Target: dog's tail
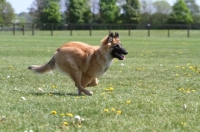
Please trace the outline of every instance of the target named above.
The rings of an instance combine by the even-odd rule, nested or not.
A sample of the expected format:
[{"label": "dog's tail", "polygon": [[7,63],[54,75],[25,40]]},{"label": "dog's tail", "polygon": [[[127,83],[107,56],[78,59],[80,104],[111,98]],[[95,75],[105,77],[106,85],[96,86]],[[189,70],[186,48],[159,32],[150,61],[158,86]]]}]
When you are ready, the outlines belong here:
[{"label": "dog's tail", "polygon": [[56,65],[56,61],[54,55],[51,60],[47,63],[43,65],[32,65],[27,68],[35,72],[39,73],[43,73],[48,72],[54,69],[55,69]]}]

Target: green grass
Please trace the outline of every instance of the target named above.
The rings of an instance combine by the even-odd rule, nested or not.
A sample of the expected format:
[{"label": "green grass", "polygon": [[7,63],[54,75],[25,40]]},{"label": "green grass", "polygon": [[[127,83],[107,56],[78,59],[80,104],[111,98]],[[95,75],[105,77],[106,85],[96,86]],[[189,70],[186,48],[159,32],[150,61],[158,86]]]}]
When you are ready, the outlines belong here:
[{"label": "green grass", "polygon": [[[93,96],[78,96],[73,82],[63,74],[58,71],[54,71],[53,74],[48,73],[42,75],[33,73],[26,68],[33,64],[42,64],[50,60],[55,50],[64,43],[73,40],[85,42],[94,45],[99,45],[100,41],[107,33],[107,30],[105,34],[101,33],[95,36],[51,36],[11,36],[4,35],[0,36],[0,97],[0,120],[4,115],[6,118],[0,121],[0,132],[8,132],[13,131],[20,132],[32,130],[35,132],[76,131],[87,131],[85,132],[104,131],[140,131],[144,132],[153,131],[163,132],[174,131],[194,132],[200,131],[200,118],[199,89],[200,85],[199,66],[199,55],[200,57],[199,46],[200,38],[153,37],[130,37],[123,33],[121,39],[123,46],[127,49],[129,53],[124,61],[115,60],[113,64],[104,76],[99,79],[99,86],[87,88],[95,93]],[[82,123],[80,128],[74,118],[77,114],[85,119]],[[42,94],[37,88],[41,88],[45,91]],[[66,115],[68,113],[73,113],[73,118]],[[64,126],[62,122],[68,122],[68,126]],[[56,115],[50,113],[56,111]],[[180,31],[176,34],[183,34]],[[26,100],[21,99],[25,96]],[[104,111],[108,109],[108,113]],[[121,114],[116,113],[121,111]],[[65,113],[65,116],[60,115]],[[155,33],[159,34],[160,31]]]}]

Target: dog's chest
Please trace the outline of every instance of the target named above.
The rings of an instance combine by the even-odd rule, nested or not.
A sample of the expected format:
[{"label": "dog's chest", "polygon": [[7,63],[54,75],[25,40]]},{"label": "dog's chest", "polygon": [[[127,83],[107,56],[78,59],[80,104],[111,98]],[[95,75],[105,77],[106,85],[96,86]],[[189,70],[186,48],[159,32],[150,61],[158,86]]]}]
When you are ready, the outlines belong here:
[{"label": "dog's chest", "polygon": [[112,63],[112,60],[110,60],[108,61],[103,64],[99,64],[99,67],[97,71],[95,72],[95,76],[98,77],[103,76],[106,72]]}]

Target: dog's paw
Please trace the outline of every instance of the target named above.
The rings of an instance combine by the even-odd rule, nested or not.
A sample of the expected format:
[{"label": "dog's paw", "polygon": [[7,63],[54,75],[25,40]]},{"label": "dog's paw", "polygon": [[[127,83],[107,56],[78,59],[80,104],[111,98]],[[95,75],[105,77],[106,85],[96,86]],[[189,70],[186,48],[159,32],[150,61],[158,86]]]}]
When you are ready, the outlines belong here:
[{"label": "dog's paw", "polygon": [[93,92],[88,90],[84,92],[85,94],[90,96],[93,95]]}]

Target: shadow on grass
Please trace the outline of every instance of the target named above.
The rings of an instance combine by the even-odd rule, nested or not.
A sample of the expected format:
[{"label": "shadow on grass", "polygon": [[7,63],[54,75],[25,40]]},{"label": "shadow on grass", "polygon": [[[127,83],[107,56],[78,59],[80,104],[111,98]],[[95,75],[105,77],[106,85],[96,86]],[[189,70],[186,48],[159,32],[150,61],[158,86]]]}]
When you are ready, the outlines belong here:
[{"label": "shadow on grass", "polygon": [[30,94],[36,96],[50,95],[51,97],[51,95],[62,96],[86,96],[83,94],[84,95],[79,95],[76,93],[72,93],[58,92],[30,92],[18,90],[14,90],[15,92],[25,94]]},{"label": "shadow on grass", "polygon": [[74,93],[70,93],[56,92],[52,92],[48,93],[42,92],[44,93],[39,92],[36,92],[32,93],[28,93],[33,95],[36,96],[40,96],[47,95],[51,95],[64,96],[77,96],[79,95]]}]

